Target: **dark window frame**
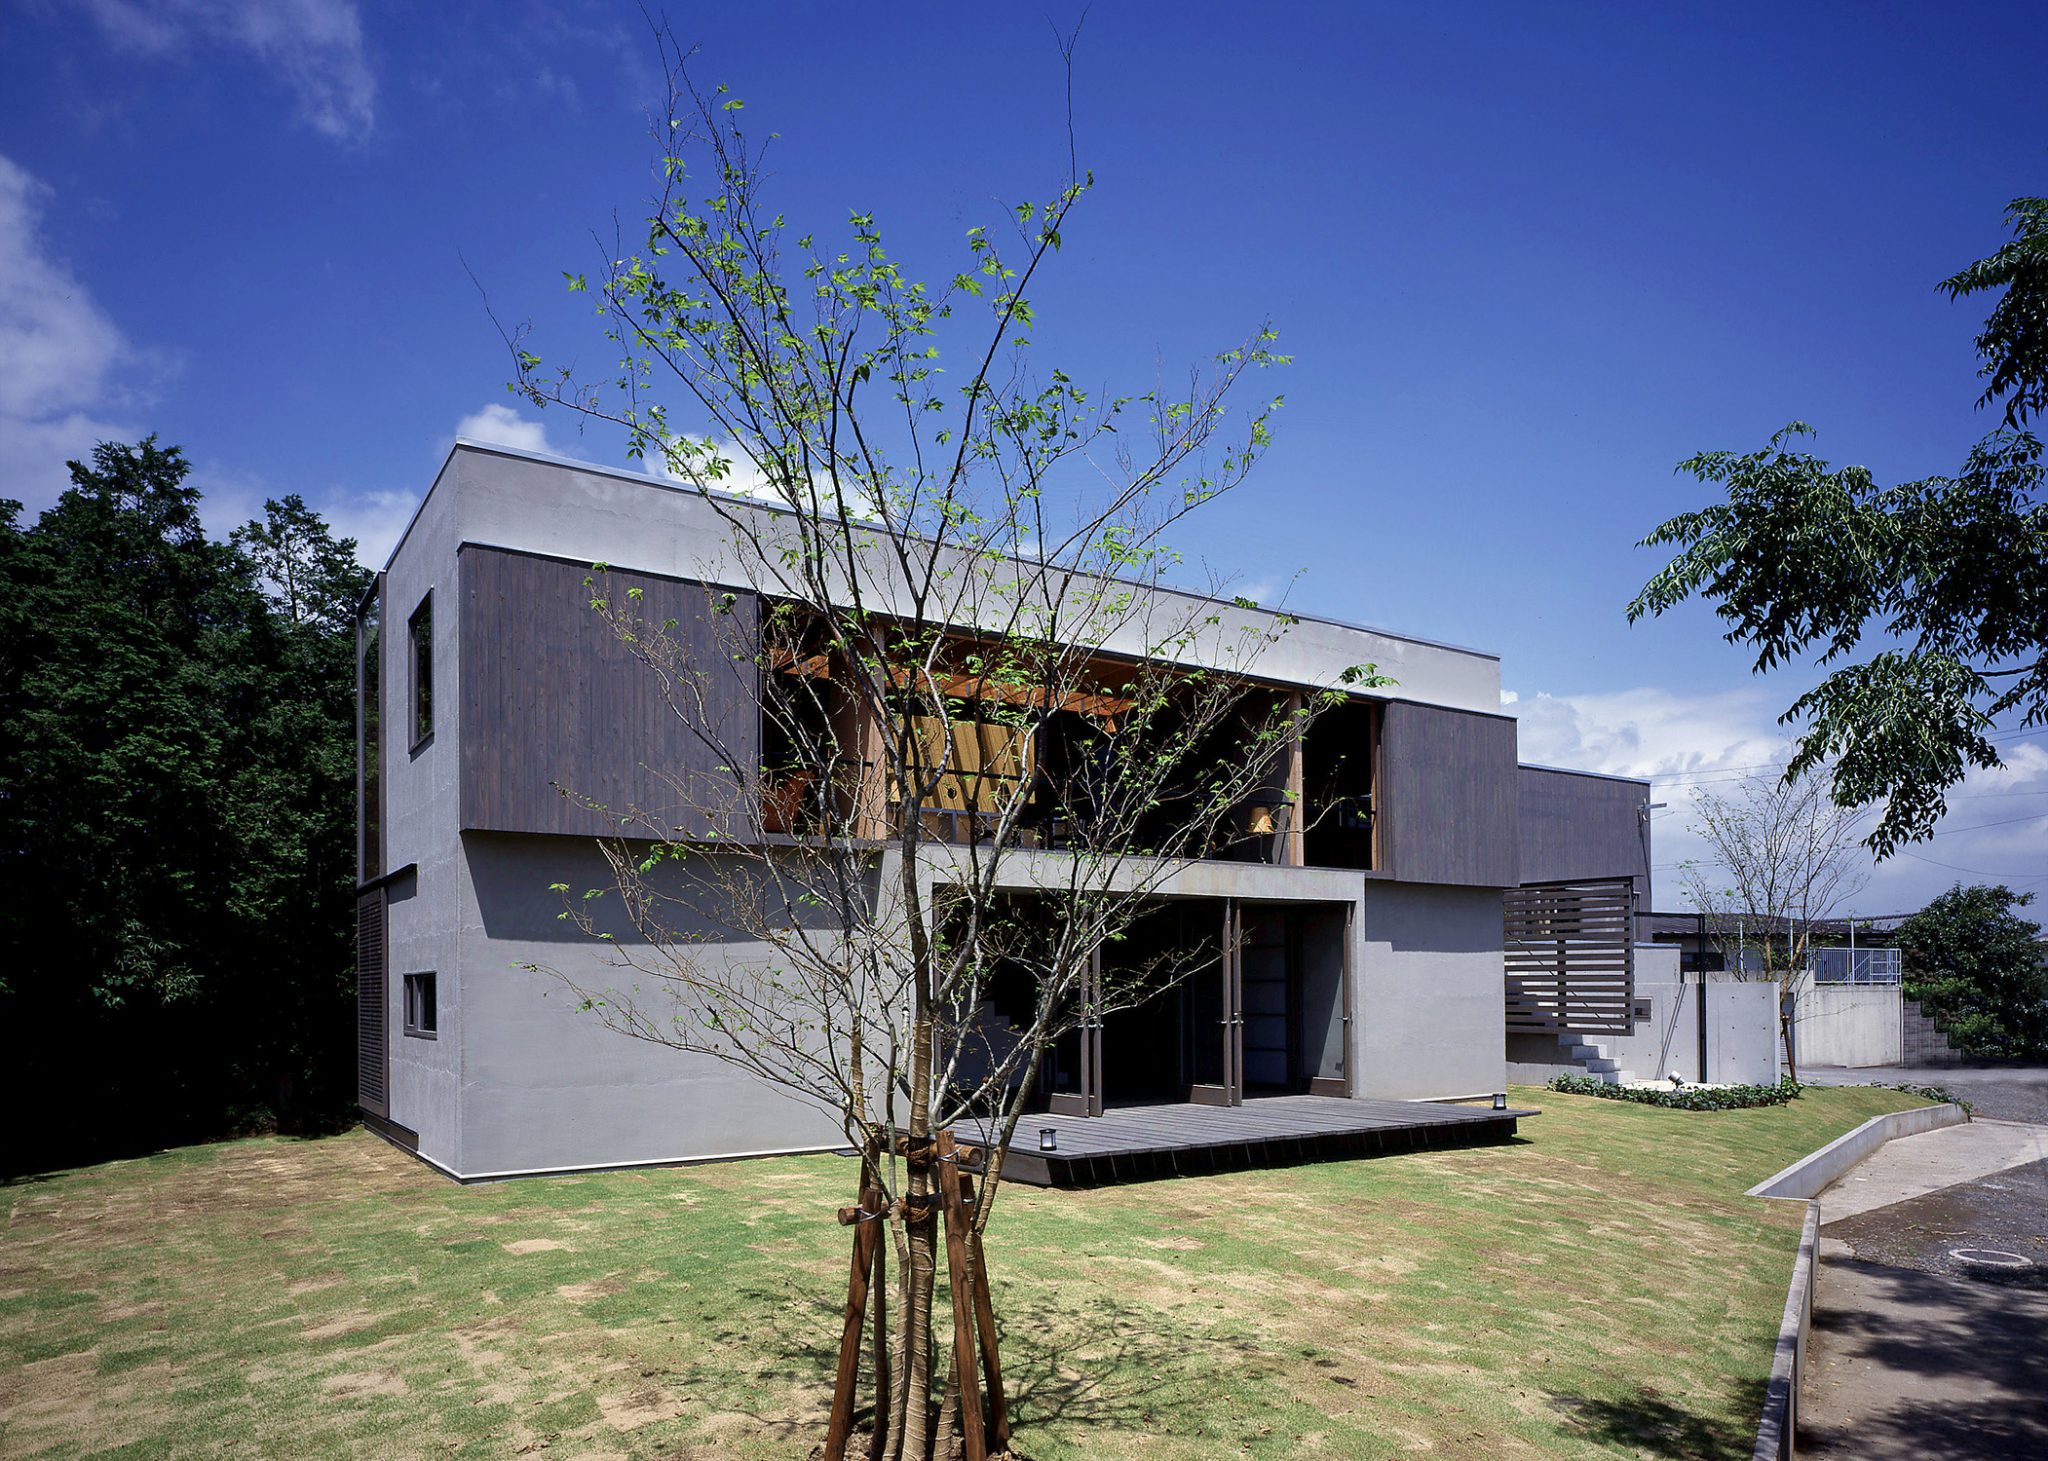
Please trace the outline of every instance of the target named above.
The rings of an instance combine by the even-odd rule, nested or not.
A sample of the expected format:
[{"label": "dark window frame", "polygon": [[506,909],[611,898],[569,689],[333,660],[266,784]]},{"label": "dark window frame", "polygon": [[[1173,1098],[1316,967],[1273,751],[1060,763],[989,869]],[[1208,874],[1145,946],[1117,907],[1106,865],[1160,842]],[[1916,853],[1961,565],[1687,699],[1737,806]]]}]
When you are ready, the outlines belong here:
[{"label": "dark window frame", "polygon": [[429,590],[408,618],[407,633],[409,667],[408,686],[412,735],[411,750],[417,752],[432,739],[434,730],[433,639],[433,592]]},{"label": "dark window frame", "polygon": [[438,1038],[438,981],[436,971],[415,971],[402,975],[403,1033],[408,1037],[432,1040]]}]

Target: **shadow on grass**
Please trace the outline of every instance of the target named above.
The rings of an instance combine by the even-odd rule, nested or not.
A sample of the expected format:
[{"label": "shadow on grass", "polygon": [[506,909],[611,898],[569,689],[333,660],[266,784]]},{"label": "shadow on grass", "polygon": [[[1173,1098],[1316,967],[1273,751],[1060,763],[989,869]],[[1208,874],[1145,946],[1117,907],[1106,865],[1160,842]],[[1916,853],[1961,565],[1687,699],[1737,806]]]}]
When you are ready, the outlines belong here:
[{"label": "shadow on grass", "polygon": [[[1016,1429],[1201,1436],[1220,1423],[1213,1404],[1219,1386],[1241,1384],[1275,1368],[1274,1356],[1248,1338],[1182,1324],[1159,1308],[1123,1303],[1110,1293],[1098,1291],[1069,1298],[1043,1293],[999,1311],[1000,1357],[1011,1424]],[[734,1288],[732,1313],[768,1315],[764,1327],[735,1326],[720,1339],[751,1343],[763,1367],[820,1397],[813,1412],[794,1415],[730,1400],[726,1405],[758,1422],[764,1434],[789,1439],[824,1435],[843,1316],[842,1296],[761,1284]],[[934,1302],[934,1336],[942,1369],[950,1366],[952,1325],[950,1304],[942,1282]],[[871,1327],[864,1338],[856,1431],[872,1425],[872,1375],[868,1366]]]},{"label": "shadow on grass", "polygon": [[[1549,1401],[1566,1416],[1571,1429],[1594,1440],[1639,1454],[1682,1461],[1719,1461],[1753,1455],[1756,1439],[1754,1422],[1733,1423],[1720,1418],[1701,1416],[1648,1390],[1620,1399],[1551,1394]],[[1751,1380],[1739,1388],[1733,1408],[1738,1416],[1760,1417],[1766,1386]]]}]

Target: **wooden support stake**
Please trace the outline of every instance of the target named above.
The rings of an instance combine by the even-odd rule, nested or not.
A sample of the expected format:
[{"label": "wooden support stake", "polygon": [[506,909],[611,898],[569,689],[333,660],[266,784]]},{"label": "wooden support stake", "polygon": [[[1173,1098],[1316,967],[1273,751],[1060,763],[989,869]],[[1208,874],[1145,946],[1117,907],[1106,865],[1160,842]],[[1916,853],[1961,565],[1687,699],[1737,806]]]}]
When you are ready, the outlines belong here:
[{"label": "wooden support stake", "polygon": [[928,1166],[941,1159],[942,1150],[950,1150],[953,1154],[951,1160],[966,1170],[974,1170],[984,1166],[986,1153],[982,1147],[973,1145],[959,1145],[942,1149],[936,1141],[912,1146],[912,1138],[906,1135],[896,1138],[895,1151],[914,1167]]},{"label": "wooden support stake", "polygon": [[972,1284],[967,1243],[967,1217],[961,1202],[961,1177],[954,1161],[955,1145],[950,1129],[936,1133],[939,1181],[944,1206],[949,1285],[954,1321],[954,1370],[961,1415],[965,1461],[986,1461],[987,1445],[973,1315]]},{"label": "wooden support stake", "polygon": [[[879,1216],[855,1225],[847,1304],[843,1322],[835,1387],[822,1461],[843,1461],[852,1426],[862,1337],[869,1290],[869,1279],[874,1266],[882,1220]],[[877,1212],[883,1204],[882,1192],[875,1187],[863,1187],[859,1206],[870,1212]]]},{"label": "wooden support stake", "polygon": [[869,1450],[869,1461],[882,1461],[889,1443],[888,1424],[892,1411],[892,1384],[888,1324],[887,1262],[889,1241],[885,1223],[878,1219],[874,1226],[872,1294],[874,1382],[876,1406]]},{"label": "wooden support stake", "polygon": [[[1010,1430],[999,1356],[999,1336],[996,1328],[981,1233],[969,1216],[968,1227],[973,1278],[972,1295],[983,1366],[987,1383],[988,1427],[991,1450],[1001,1453],[1009,1450]],[[963,1178],[961,1182],[963,1204],[972,1203],[974,1186]]]}]

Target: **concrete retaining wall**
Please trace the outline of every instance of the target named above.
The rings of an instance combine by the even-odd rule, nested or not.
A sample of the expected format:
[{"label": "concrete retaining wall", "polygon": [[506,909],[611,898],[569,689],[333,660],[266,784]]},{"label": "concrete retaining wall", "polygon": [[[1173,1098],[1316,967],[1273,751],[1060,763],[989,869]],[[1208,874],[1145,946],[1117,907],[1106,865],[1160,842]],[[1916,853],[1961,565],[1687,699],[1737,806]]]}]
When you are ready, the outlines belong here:
[{"label": "concrete retaining wall", "polygon": [[1966,1122],[1969,1114],[1958,1104],[1949,1103],[1892,1113],[1874,1118],[1748,1190],[1748,1196],[1801,1199],[1815,1196],[1892,1139]]},{"label": "concrete retaining wall", "polygon": [[1819,1203],[1809,1201],[1768,1381],[1764,1406],[1752,1461],[1789,1461],[1795,1456],[1799,1398],[1815,1300]]},{"label": "concrete retaining wall", "polygon": [[1810,1335],[1817,1277],[1818,1194],[1892,1139],[1961,1123],[1970,1119],[1961,1106],[1951,1103],[1877,1116],[1749,1190],[1746,1195],[1806,1201],[1806,1211],[1753,1454],[1753,1461],[1791,1461],[1796,1454],[1797,1420],[1806,1349]]},{"label": "concrete retaining wall", "polygon": [[1804,977],[1795,987],[1794,1049],[1799,1064],[1851,1067],[1887,1066],[1902,1063],[1902,993],[1899,986],[1818,985]]}]

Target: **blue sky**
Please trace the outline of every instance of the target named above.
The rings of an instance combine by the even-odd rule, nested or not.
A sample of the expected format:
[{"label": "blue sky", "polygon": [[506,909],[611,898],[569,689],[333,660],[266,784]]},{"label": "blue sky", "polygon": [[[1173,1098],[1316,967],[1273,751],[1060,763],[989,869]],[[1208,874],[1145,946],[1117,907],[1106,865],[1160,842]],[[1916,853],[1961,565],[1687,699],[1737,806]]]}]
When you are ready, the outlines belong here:
[{"label": "blue sky", "polygon": [[[1086,10],[1074,83],[1079,149],[1098,180],[1039,299],[1041,355],[1081,378],[1139,385],[1228,345],[1270,315],[1293,356],[1277,444],[1251,485],[1182,538],[1188,554],[1293,607],[1498,651],[1529,758],[1660,777],[1659,864],[1688,856],[1686,788],[1782,759],[1774,716],[1806,683],[1799,673],[1757,682],[1703,610],[1630,629],[1622,607],[1657,561],[1631,544],[1702,494],[1672,464],[1706,447],[1753,448],[1793,416],[1819,427],[1818,451],[1898,480],[1953,468],[1982,432],[1970,342],[1984,307],[1940,299],[1935,282],[1998,244],[2005,201],[2048,188],[2048,32],[2031,6],[1098,5]],[[588,266],[615,211],[630,226],[648,189],[644,113],[660,78],[638,9],[629,3],[395,5],[332,0],[0,0],[0,487],[38,508],[61,490],[63,458],[153,430],[188,449],[223,530],[272,495],[298,490],[378,554],[461,426],[616,464],[620,444],[509,406],[505,354],[464,265],[554,352],[605,358],[589,317],[562,294],[561,271]],[[950,275],[964,229],[1058,186],[1066,157],[1055,35],[1081,8],[795,5],[672,7],[702,79],[728,83],[779,142],[777,203],[821,230],[870,208],[911,265]],[[1972,780],[1938,840],[1876,870],[1856,909],[1888,913],[1983,873],[2048,890],[2048,736],[2009,740],[2010,772]]]}]

